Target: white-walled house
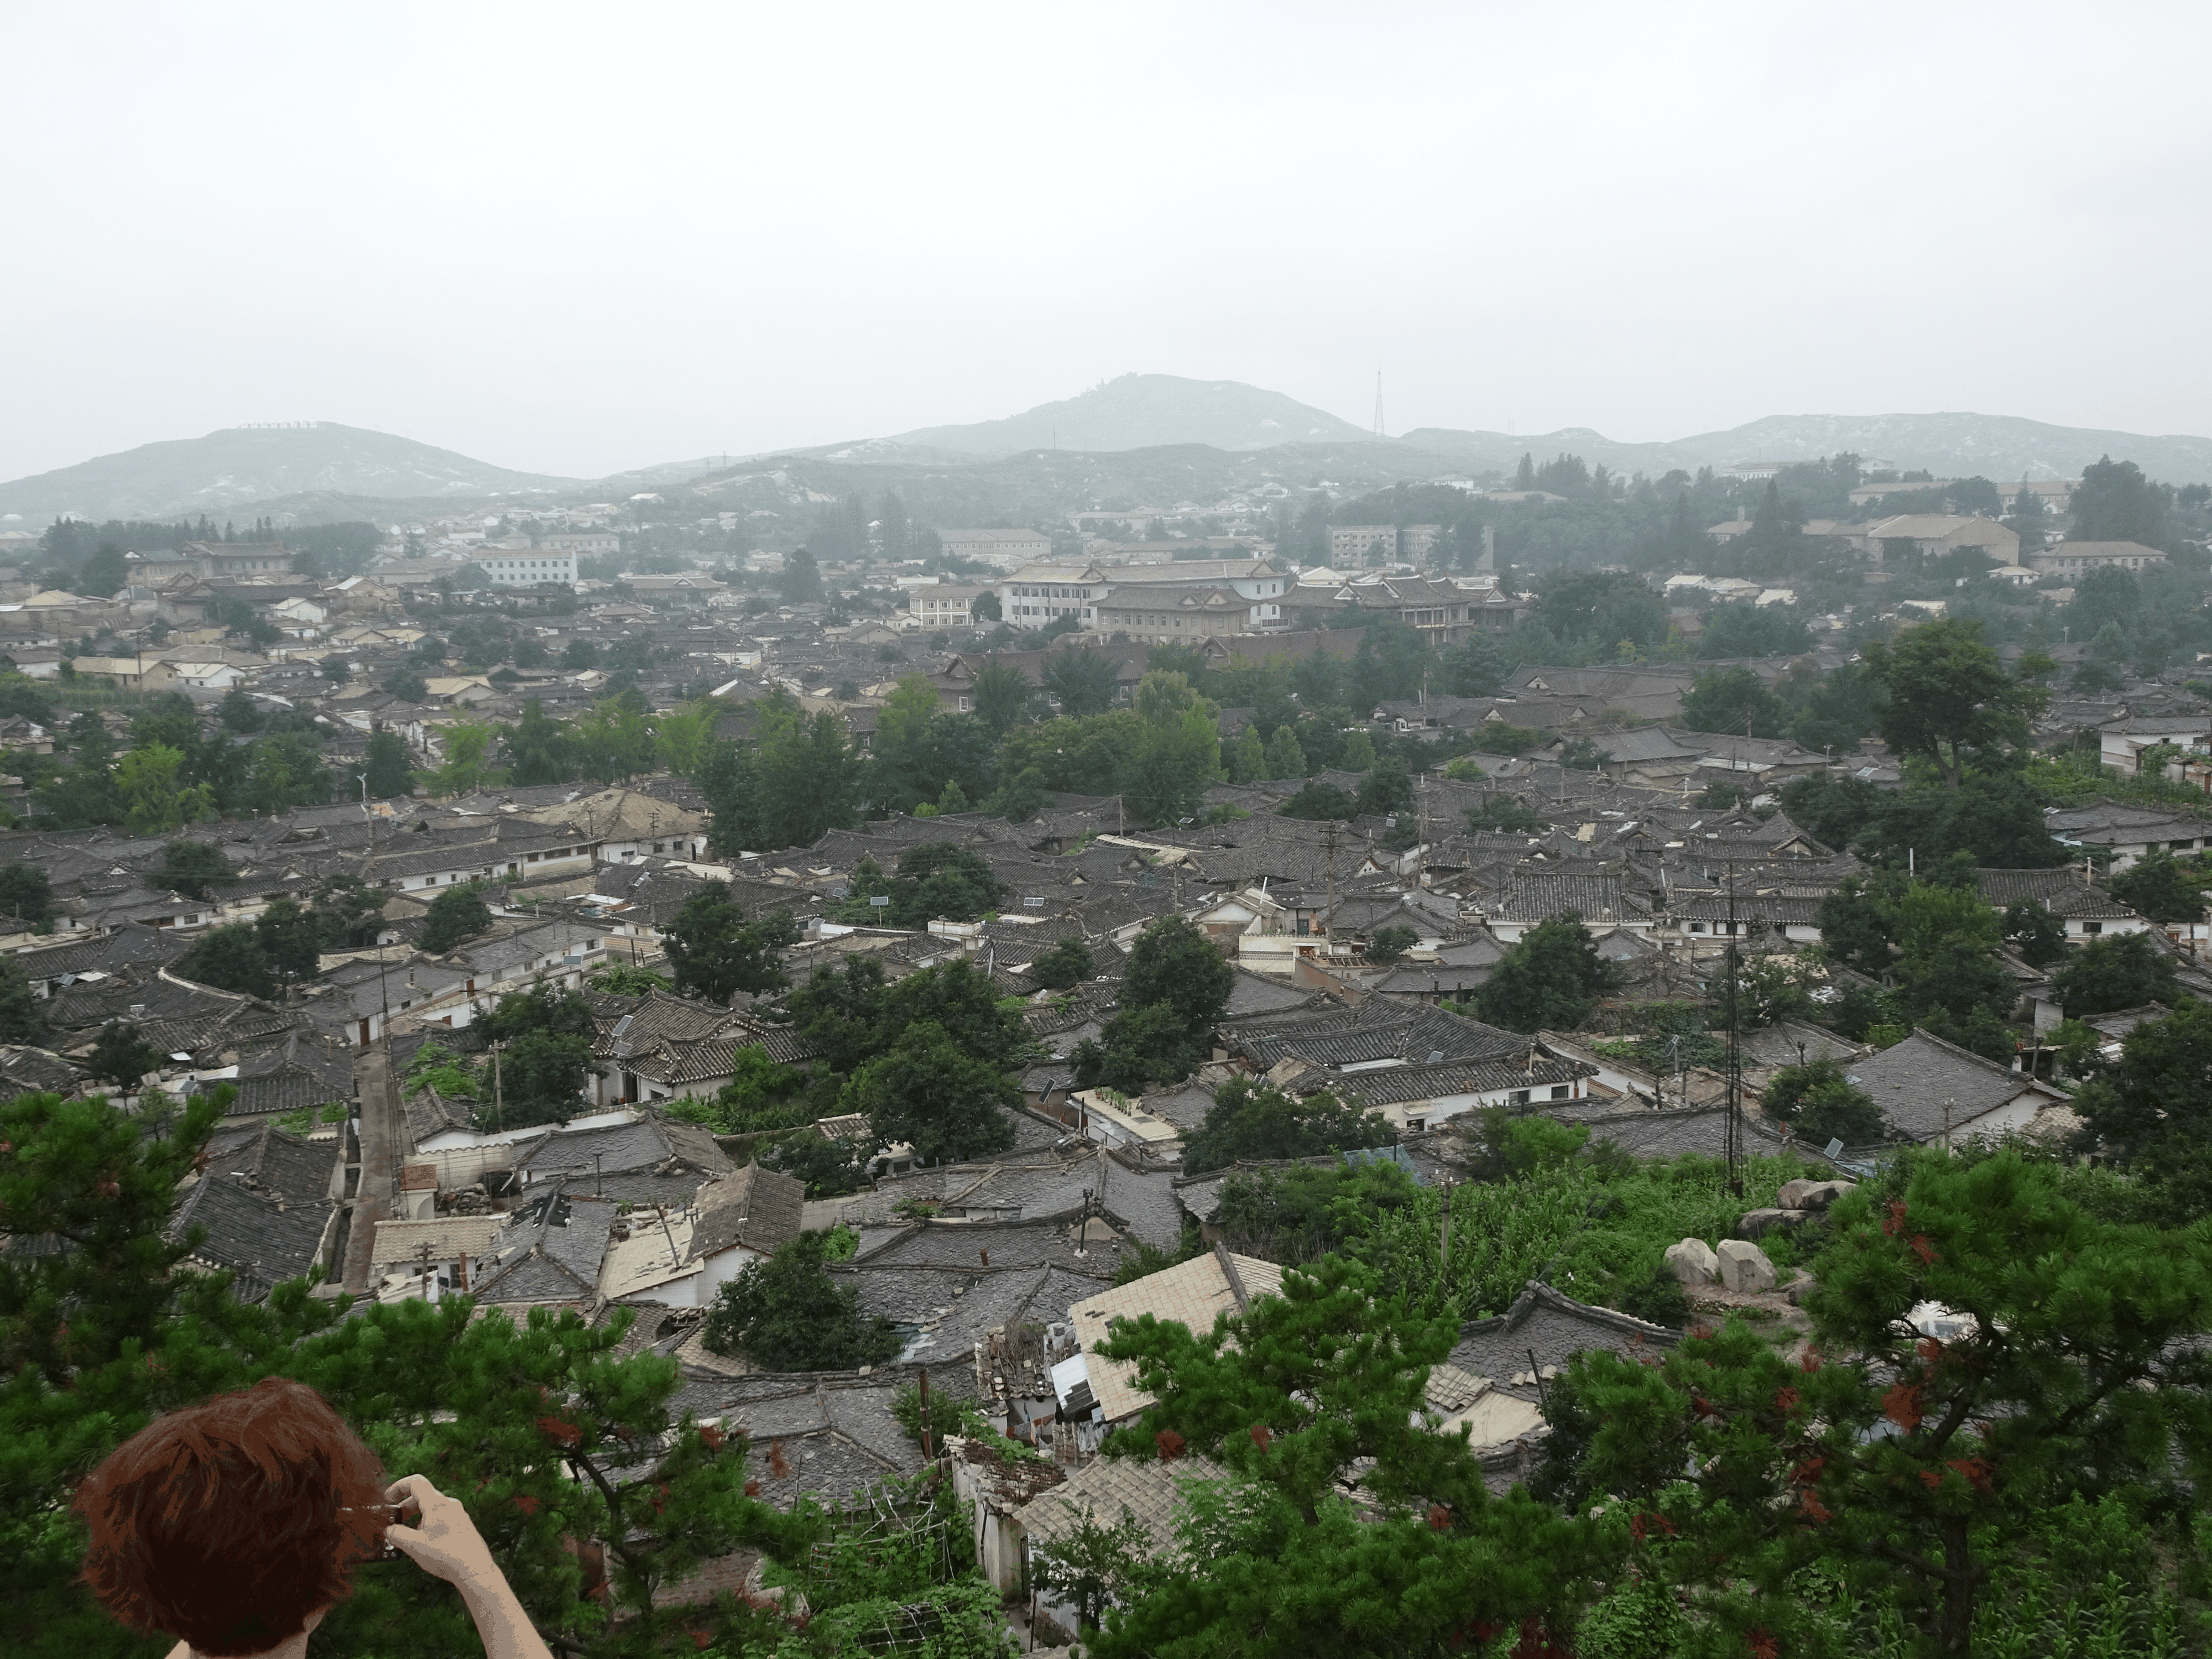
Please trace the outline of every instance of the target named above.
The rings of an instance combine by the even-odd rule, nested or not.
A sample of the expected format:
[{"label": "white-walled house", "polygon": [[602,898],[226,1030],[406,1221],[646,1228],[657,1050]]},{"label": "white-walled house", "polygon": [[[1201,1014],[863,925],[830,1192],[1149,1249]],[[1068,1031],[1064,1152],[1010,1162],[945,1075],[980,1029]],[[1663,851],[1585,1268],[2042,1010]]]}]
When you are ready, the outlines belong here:
[{"label": "white-walled house", "polygon": [[642,1302],[672,1307],[702,1308],[712,1304],[720,1287],[800,1231],[805,1186],[796,1179],[755,1164],[702,1184],[692,1204],[679,1212],[633,1208],[617,1224],[602,1262],[597,1289],[608,1300]]}]

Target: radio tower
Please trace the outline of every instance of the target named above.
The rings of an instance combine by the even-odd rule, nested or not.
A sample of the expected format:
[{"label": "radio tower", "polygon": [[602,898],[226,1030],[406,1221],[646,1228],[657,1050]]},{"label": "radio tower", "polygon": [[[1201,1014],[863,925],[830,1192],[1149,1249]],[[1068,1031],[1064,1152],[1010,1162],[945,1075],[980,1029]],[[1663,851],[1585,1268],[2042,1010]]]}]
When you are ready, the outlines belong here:
[{"label": "radio tower", "polygon": [[1373,430],[1373,435],[1378,441],[1386,438],[1382,374],[1378,368],[1376,378],[1376,397]]}]

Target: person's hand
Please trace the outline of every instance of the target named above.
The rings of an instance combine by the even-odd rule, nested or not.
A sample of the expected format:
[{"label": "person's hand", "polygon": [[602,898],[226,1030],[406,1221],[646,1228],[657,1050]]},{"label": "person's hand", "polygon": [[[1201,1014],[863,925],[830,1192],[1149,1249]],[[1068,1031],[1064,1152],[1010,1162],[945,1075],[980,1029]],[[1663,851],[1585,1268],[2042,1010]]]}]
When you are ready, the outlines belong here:
[{"label": "person's hand", "polygon": [[440,1492],[426,1477],[410,1474],[386,1489],[387,1499],[419,1519],[416,1527],[394,1524],[387,1528],[386,1536],[392,1545],[431,1574],[465,1589],[481,1583],[504,1584],[504,1579],[461,1500]]}]

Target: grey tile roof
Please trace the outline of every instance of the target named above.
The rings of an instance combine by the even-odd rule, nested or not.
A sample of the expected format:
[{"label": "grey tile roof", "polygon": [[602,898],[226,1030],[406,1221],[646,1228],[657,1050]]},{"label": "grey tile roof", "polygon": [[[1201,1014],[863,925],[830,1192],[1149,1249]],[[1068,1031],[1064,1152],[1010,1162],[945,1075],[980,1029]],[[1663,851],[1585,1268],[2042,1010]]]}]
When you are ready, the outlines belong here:
[{"label": "grey tile roof", "polygon": [[314,1261],[333,1207],[326,1199],[298,1203],[249,1190],[225,1177],[210,1173],[194,1182],[173,1212],[169,1231],[176,1236],[194,1226],[204,1227],[207,1236],[194,1253],[199,1259],[274,1283],[304,1274]]},{"label": "grey tile roof", "polygon": [[2031,1091],[2056,1103],[2063,1097],[2026,1076],[1917,1029],[1904,1041],[1846,1067],[1846,1079],[1869,1095],[1893,1133],[1922,1141],[1942,1137],[1947,1129],[1960,1130],[1983,1115]]},{"label": "grey tile roof", "polygon": [[754,1163],[744,1168],[702,1183],[696,1193],[698,1212],[690,1246],[690,1258],[705,1257],[740,1243],[757,1251],[769,1253],[799,1233],[805,1195],[804,1182]]},{"label": "grey tile roof", "polygon": [[1538,1398],[1533,1382],[1515,1383],[1513,1378],[1566,1365],[1574,1354],[1589,1350],[1613,1350],[1635,1357],[1675,1346],[1680,1334],[1616,1312],[1576,1301],[1549,1286],[1532,1280],[1504,1314],[1463,1325],[1449,1362],[1524,1400]]}]

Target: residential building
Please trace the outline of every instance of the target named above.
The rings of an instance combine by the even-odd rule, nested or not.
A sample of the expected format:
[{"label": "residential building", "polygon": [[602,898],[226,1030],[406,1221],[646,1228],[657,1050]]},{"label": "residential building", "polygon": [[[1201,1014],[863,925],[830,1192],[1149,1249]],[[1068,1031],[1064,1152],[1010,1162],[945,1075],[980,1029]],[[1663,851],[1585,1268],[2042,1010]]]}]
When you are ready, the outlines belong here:
[{"label": "residential building", "polygon": [[1431,550],[1442,534],[1440,525],[1397,526],[1333,526],[1331,532],[1331,562],[1362,564],[1377,557],[1417,562]]},{"label": "residential building", "polygon": [[942,551],[947,556],[981,561],[1010,571],[1050,558],[1054,550],[1051,537],[1033,530],[1008,528],[968,528],[945,530],[939,535]]},{"label": "residential building", "polygon": [[1212,635],[1244,635],[1255,631],[1255,604],[1232,589],[1217,586],[1128,586],[1117,588],[1097,606],[1097,627],[1103,632],[1127,634],[1133,641],[1176,641]]},{"label": "residential building", "polygon": [[1916,1029],[1908,1038],[1845,1068],[1847,1083],[1868,1094],[1885,1121],[1890,1139],[1944,1146],[2032,1128],[2079,1127],[2079,1120],[2066,1107],[2067,1096],[2055,1086]]},{"label": "residential building", "polygon": [[995,592],[992,588],[939,583],[916,587],[908,592],[908,623],[922,629],[953,629],[971,626],[974,602],[984,593]]},{"label": "residential building", "polygon": [[576,580],[576,553],[542,544],[532,549],[487,550],[475,561],[495,586],[533,586],[550,584],[573,586]]},{"label": "residential building", "polygon": [[1464,589],[1450,580],[1419,575],[1385,575],[1356,579],[1338,590],[1337,600],[1364,611],[1389,611],[1437,647],[1462,642],[1480,627],[1479,616],[1493,589]]},{"label": "residential building", "polygon": [[539,538],[538,547],[553,555],[575,556],[614,555],[621,551],[619,533],[606,530],[550,532]]},{"label": "residential building", "polygon": [[1977,549],[2002,566],[2020,563],[2020,539],[2016,532],[1998,521],[1981,517],[1943,514],[1905,514],[1880,519],[1855,528],[1856,534],[1834,539],[1847,539],[1865,556],[1879,565],[1893,545],[1908,542],[1921,557],[1936,557],[1967,548]]},{"label": "residential building", "polygon": [[1021,567],[997,587],[1003,619],[1014,627],[1030,629],[1043,627],[1061,617],[1073,617],[1086,631],[1099,626],[1097,608],[1109,587],[1103,572],[1097,564],[1045,564]]},{"label": "residential building", "polygon": [[2100,764],[2134,776],[2142,772],[2142,757],[2146,750],[2170,744],[2185,750],[2212,749],[2212,715],[2197,714],[2180,716],[2131,716],[2106,723],[2100,727]]},{"label": "residential building", "polygon": [[2165,552],[2131,542],[2058,541],[2046,549],[2027,555],[2024,562],[2039,576],[2055,575],[2077,579],[2100,568],[2114,567],[2137,572],[2167,563]]}]

